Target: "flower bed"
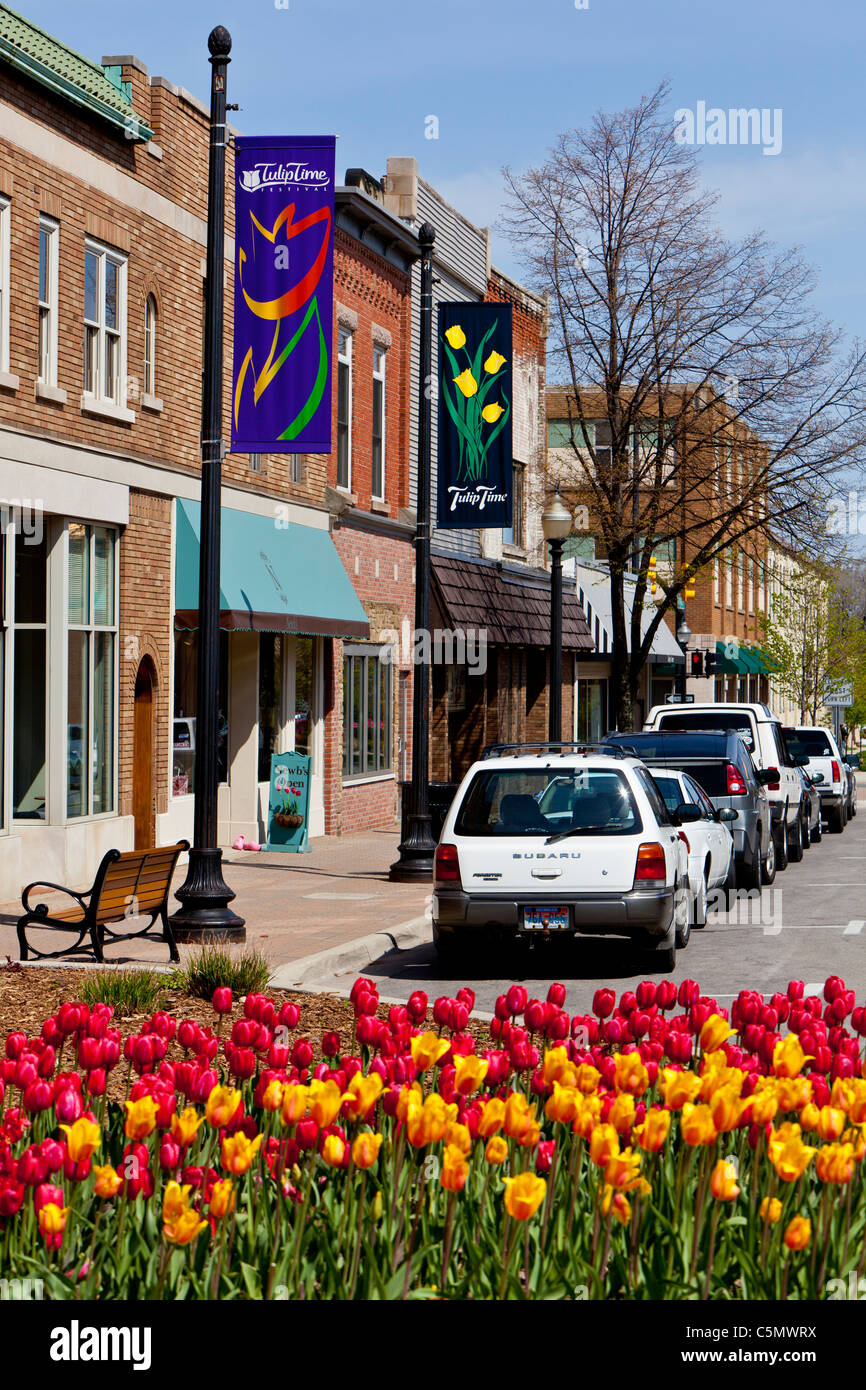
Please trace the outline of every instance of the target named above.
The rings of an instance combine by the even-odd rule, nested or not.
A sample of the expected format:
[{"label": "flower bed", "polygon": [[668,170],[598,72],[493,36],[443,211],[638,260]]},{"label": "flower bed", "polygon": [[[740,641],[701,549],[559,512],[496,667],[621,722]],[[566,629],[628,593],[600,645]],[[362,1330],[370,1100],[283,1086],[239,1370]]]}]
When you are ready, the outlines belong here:
[{"label": "flower bed", "polygon": [[250,994],[233,1022],[230,991],[216,990],[211,1024],[158,1012],[124,1037],[106,1005],[63,1002],[35,1036],[10,1031],[0,1066],[0,1250],[6,1279],[42,1279],[49,1296],[76,1298],[813,1298],[866,1267],[863,1157],[866,1152],[866,1074],[861,1053],[866,1013],[840,978],[830,976],[821,997],[804,998],[802,982],[771,998],[744,989],[728,1014],[692,982],[643,982],[634,993],[597,990],[591,1015],[568,1016],[563,985],[552,984],[546,1001],[530,1000],[518,984],[498,1000],[488,1040],[469,1022],[475,995],[467,988],[432,1005],[420,991],[382,1018],[376,988],[363,978],[352,989],[353,1043],[332,1029],[313,1040],[299,1035],[300,1006]]}]

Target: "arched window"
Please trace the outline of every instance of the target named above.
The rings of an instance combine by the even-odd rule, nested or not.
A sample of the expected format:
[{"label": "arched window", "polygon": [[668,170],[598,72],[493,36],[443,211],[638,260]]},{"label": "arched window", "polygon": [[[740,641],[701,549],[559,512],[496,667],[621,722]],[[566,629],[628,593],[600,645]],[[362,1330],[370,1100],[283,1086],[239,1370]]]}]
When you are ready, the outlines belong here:
[{"label": "arched window", "polygon": [[156,396],[156,344],[157,322],[157,309],[155,297],[151,294],[147,296],[145,308],[145,343],[144,366],[144,392],[151,395]]}]

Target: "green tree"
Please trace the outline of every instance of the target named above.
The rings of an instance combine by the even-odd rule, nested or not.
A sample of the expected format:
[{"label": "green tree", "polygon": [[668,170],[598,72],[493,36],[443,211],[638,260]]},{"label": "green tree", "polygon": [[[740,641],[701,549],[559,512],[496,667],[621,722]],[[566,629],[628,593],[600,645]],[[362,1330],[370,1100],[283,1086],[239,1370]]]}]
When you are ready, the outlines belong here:
[{"label": "green tree", "polygon": [[772,597],[768,614],[760,617],[762,647],[778,666],[774,680],[783,695],[799,707],[801,722],[815,724],[832,688],[840,683],[853,685],[855,700],[866,698],[866,630],[861,619],[850,611],[848,595],[833,576],[810,564],[803,567]]}]

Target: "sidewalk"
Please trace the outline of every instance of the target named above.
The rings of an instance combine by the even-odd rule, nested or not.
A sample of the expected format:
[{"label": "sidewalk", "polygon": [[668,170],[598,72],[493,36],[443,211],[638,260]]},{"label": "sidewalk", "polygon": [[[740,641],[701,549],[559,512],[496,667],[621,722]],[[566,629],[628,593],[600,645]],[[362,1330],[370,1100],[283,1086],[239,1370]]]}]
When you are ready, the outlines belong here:
[{"label": "sidewalk", "polygon": [[[237,895],[231,907],[246,920],[247,947],[261,950],[274,968],[313,953],[340,946],[376,931],[389,930],[424,916],[433,885],[391,883],[388,879],[388,867],[397,858],[399,835],[396,828],[314,839],[309,855],[224,850],[224,878]],[[105,957],[114,963],[168,963],[167,947],[160,941],[136,941],[125,947],[120,943],[108,944]],[[7,955],[17,961],[19,951],[15,927],[21,911],[20,902],[0,904],[0,962]],[[186,876],[185,866],[177,872],[172,889],[180,887]],[[179,947],[182,958],[195,947]],[[88,958],[75,956],[69,963]]]}]

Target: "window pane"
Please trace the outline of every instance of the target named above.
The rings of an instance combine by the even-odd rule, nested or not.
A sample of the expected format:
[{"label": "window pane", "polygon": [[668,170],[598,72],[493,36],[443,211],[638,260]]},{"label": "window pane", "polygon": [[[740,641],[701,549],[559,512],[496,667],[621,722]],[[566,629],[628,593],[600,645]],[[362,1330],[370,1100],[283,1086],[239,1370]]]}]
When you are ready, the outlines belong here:
[{"label": "window pane", "polygon": [[94,531],[94,615],[93,620],[96,626],[114,626],[115,618],[114,573],[115,568],[114,559],[115,537],[113,531],[98,526]]},{"label": "window pane", "polygon": [[383,459],[384,413],[384,382],[374,379],[373,384],[372,464],[372,491],[374,496],[379,497],[384,496]]},{"label": "window pane", "polygon": [[50,375],[50,324],[49,309],[40,308],[38,326],[38,347],[39,379],[47,382]]},{"label": "window pane", "polygon": [[365,767],[368,772],[375,771],[377,762],[376,753],[376,745],[378,729],[377,695],[378,689],[378,663],[376,658],[371,657],[366,659],[367,673],[366,736],[366,758]]},{"label": "window pane", "polygon": [[259,685],[259,736],[258,781],[265,782],[270,780],[272,754],[281,751],[279,744],[282,731],[283,673],[283,637],[278,634],[263,633],[260,638]]},{"label": "window pane", "polygon": [[362,769],[362,748],[363,690],[363,660],[359,658],[352,658],[352,761],[351,770],[353,774],[360,773]]},{"label": "window pane", "polygon": [[40,229],[39,256],[39,298],[41,302],[47,304],[49,300],[49,232],[45,229]]},{"label": "window pane", "polygon": [[106,333],[105,340],[105,359],[104,392],[105,398],[114,401],[119,400],[119,353],[120,341],[117,335]]},{"label": "window pane", "polygon": [[183,795],[194,792],[195,727],[197,664],[197,632],[184,631],[175,633],[174,694],[174,714],[172,751],[173,795]]},{"label": "window pane", "polygon": [[343,696],[344,700],[343,719],[343,776],[348,775],[350,766],[351,698],[350,669],[350,658],[344,658],[343,667]]},{"label": "window pane", "polygon": [[30,819],[44,819],[45,811],[46,653],[45,632],[36,630],[19,630],[15,635],[13,709],[13,815]]},{"label": "window pane", "polygon": [[98,322],[98,281],[99,269],[97,256],[88,251],[85,255],[85,319],[94,322]]},{"label": "window pane", "polygon": [[312,637],[297,637],[296,642],[295,713],[295,750],[300,754],[311,756],[313,751],[312,738],[313,670],[314,650]]},{"label": "window pane", "polygon": [[44,623],[46,619],[46,581],[47,543],[44,532],[38,541],[20,530],[15,537],[15,622],[20,623]]},{"label": "window pane", "polygon": [[93,783],[92,798],[92,812],[96,814],[113,810],[114,760],[114,635],[97,631],[94,635],[94,676],[92,766]]},{"label": "window pane", "polygon": [[338,367],[338,397],[337,420],[338,430],[337,447],[337,486],[349,487],[349,416],[350,370],[348,364],[340,363]]},{"label": "window pane", "polygon": [[388,663],[379,661],[379,726],[378,771],[385,771],[391,768],[391,686],[390,677],[391,667]]},{"label": "window pane", "polygon": [[89,619],[89,577],[90,529],[82,523],[70,523],[68,530],[69,555],[68,564],[68,622],[74,625],[87,624]]},{"label": "window pane", "polygon": [[84,390],[93,394],[97,394],[98,384],[98,330],[87,326],[85,334]]},{"label": "window pane", "polygon": [[88,633],[70,630],[68,637],[67,751],[67,816],[75,817],[87,814],[88,741],[87,737],[89,668],[88,653]]},{"label": "window pane", "polygon": [[118,311],[118,292],[119,270],[117,264],[106,256],[105,261],[105,327],[112,329],[117,329]]}]

